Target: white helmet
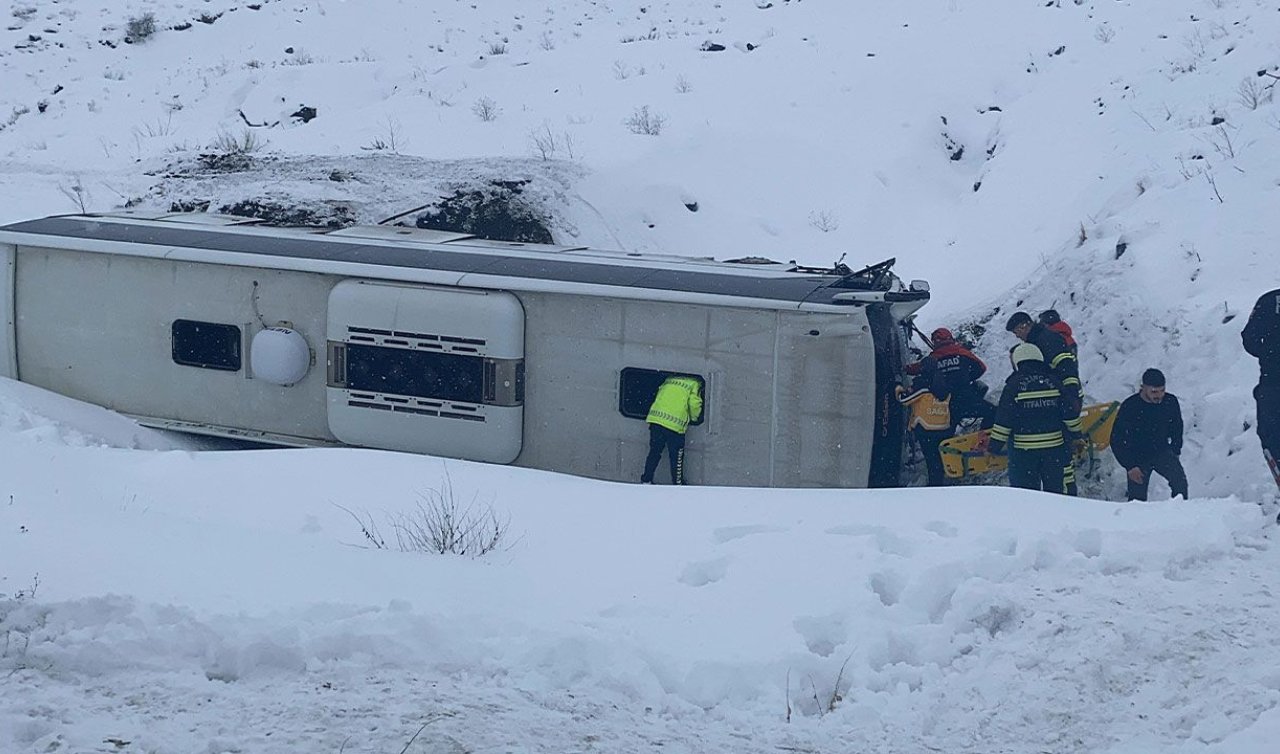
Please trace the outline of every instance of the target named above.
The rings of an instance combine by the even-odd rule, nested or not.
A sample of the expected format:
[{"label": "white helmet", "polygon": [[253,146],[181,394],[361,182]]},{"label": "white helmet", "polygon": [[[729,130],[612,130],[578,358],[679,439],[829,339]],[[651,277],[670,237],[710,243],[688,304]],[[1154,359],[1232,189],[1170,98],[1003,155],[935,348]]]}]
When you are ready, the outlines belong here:
[{"label": "white helmet", "polygon": [[1021,362],[1028,361],[1038,361],[1043,362],[1044,358],[1043,354],[1039,348],[1031,343],[1024,342],[1014,347],[1011,352],[1010,357],[1015,370]]}]

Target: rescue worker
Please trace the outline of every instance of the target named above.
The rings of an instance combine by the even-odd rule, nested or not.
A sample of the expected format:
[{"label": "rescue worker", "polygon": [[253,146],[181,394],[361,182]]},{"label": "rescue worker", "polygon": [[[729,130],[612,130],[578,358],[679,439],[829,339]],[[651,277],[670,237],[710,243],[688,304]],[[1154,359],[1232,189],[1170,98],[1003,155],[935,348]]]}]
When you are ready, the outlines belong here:
[{"label": "rescue worker", "polygon": [[1057,333],[1061,336],[1074,357],[1076,357],[1078,366],[1078,345],[1074,338],[1073,330],[1069,324],[1061,320],[1060,314],[1054,309],[1047,309],[1038,315],[1039,321],[1047,328]]},{"label": "rescue worker", "polygon": [[1158,473],[1168,481],[1174,497],[1188,498],[1188,484],[1185,472],[1179,458],[1183,442],[1183,424],[1179,402],[1176,396],[1166,392],[1166,378],[1160,370],[1151,368],[1144,371],[1139,392],[1123,401],[1115,418],[1111,436],[1111,445],[1115,458],[1127,473],[1126,500],[1146,501],[1151,474]]},{"label": "rescue worker", "polygon": [[1257,301],[1241,334],[1244,348],[1251,355],[1257,358],[1260,370],[1259,381],[1253,391],[1256,403],[1256,427],[1266,460],[1278,486],[1280,486],[1280,288],[1263,294]]},{"label": "rescue worker", "polygon": [[988,370],[985,363],[957,340],[949,329],[941,327],[934,330],[930,337],[931,353],[923,359],[907,365],[906,372],[912,375],[917,375],[939,400],[949,400],[952,429],[962,418],[977,417],[981,419],[980,429],[989,429],[994,422],[995,406],[983,398],[985,387],[974,383]]},{"label": "rescue worker", "polygon": [[917,377],[913,385],[920,385],[910,391],[903,385],[896,388],[898,401],[909,410],[908,428],[914,435],[920,447],[925,462],[928,487],[944,486],[948,484],[941,456],[940,444],[954,434],[950,406],[950,398],[941,398],[928,387],[929,383],[922,377]]},{"label": "rescue worker", "polygon": [[1039,322],[1034,322],[1026,312],[1017,311],[1007,320],[1006,329],[1022,341],[1036,346],[1042,354],[1045,362],[1061,383],[1061,388],[1077,417],[1082,409],[1081,386],[1076,358],[1061,335]]},{"label": "rescue worker", "polygon": [[1079,420],[1057,376],[1051,371],[1038,347],[1030,343],[1021,343],[1010,354],[1015,369],[1006,381],[989,440],[989,451],[996,454],[1008,452],[1008,475],[1011,486],[1064,494],[1074,494],[1074,472],[1069,439],[1078,430]]},{"label": "rescue worker", "polygon": [[641,478],[641,483],[652,484],[664,447],[669,455],[672,483],[676,485],[685,485],[684,468],[685,435],[690,423],[698,421],[701,417],[703,408],[702,387],[700,380],[689,376],[673,375],[665,378],[659,389],[646,417],[650,432],[649,450]]}]

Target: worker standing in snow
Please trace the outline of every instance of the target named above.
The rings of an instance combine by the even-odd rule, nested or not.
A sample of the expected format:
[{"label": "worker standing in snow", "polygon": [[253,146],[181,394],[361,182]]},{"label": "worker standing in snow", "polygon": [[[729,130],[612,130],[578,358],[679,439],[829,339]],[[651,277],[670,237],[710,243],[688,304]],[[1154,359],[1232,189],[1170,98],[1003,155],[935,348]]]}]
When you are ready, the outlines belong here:
[{"label": "worker standing in snow", "polygon": [[929,341],[931,353],[919,361],[906,365],[907,374],[919,376],[916,384],[929,388],[938,400],[949,400],[951,429],[964,417],[977,417],[981,419],[981,429],[989,429],[994,422],[995,406],[983,398],[984,387],[974,383],[987,371],[985,363],[957,340],[949,328],[939,327],[932,332]]},{"label": "worker standing in snow", "polygon": [[1111,447],[1116,459],[1127,472],[1126,500],[1146,501],[1151,474],[1158,473],[1167,479],[1174,497],[1188,498],[1188,484],[1185,472],[1179,458],[1183,442],[1183,423],[1179,402],[1176,396],[1166,391],[1166,378],[1160,370],[1152,368],[1144,372],[1138,393],[1126,399],[1117,412],[1111,435]]},{"label": "worker standing in snow", "polygon": [[1258,360],[1260,371],[1259,381],[1253,391],[1256,403],[1256,427],[1266,460],[1278,486],[1280,486],[1280,288],[1260,296],[1241,335],[1245,350]]},{"label": "worker standing in snow", "polygon": [[1038,315],[1039,322],[1050,330],[1059,334],[1077,361],[1077,371],[1078,369],[1078,346],[1074,336],[1073,330],[1070,325],[1062,320],[1059,313],[1054,309],[1047,309]]},{"label": "worker standing in snow", "polygon": [[649,449],[641,479],[641,483],[652,484],[664,447],[669,455],[672,483],[676,485],[685,485],[684,464],[685,436],[690,423],[698,421],[702,414],[703,404],[701,381],[689,376],[674,375],[667,377],[660,386],[646,418],[650,431]]},{"label": "worker standing in snow", "polygon": [[1009,449],[1008,475],[1011,486],[1064,494],[1074,494],[1074,468],[1068,439],[1078,428],[1079,420],[1058,378],[1050,369],[1038,347],[1030,343],[1016,345],[1011,354],[1015,371],[1007,378],[997,411],[995,424],[990,431],[989,451],[999,455]]},{"label": "worker standing in snow", "polygon": [[898,401],[909,411],[908,430],[912,432],[919,446],[925,461],[928,487],[946,486],[948,482],[941,457],[940,444],[953,435],[954,429],[950,406],[951,400],[947,397],[941,397],[928,387],[931,382],[922,376],[917,376],[912,391],[900,385],[896,389]]},{"label": "worker standing in snow", "polygon": [[1045,362],[1060,381],[1063,393],[1078,416],[1082,408],[1081,387],[1076,358],[1061,335],[1039,322],[1034,322],[1027,312],[1017,311],[1007,320],[1006,329],[1022,341],[1036,346],[1042,354]]}]

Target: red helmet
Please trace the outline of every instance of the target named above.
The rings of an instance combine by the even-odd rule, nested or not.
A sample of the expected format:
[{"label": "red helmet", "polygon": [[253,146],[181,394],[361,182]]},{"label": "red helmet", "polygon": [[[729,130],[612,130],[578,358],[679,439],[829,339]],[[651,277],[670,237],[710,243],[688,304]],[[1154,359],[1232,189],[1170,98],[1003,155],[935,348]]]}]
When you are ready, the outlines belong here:
[{"label": "red helmet", "polygon": [[955,338],[950,330],[944,327],[941,327],[934,330],[929,338],[935,346],[954,342]]}]

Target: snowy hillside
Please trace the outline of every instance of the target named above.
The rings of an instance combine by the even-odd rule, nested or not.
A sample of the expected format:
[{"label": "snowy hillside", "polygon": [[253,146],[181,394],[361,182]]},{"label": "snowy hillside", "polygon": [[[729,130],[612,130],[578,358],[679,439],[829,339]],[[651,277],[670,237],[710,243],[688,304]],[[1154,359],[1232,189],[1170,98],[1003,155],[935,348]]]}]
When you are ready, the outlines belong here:
[{"label": "snowy hillside", "polygon": [[[319,221],[372,223],[465,192],[510,183],[558,242],[691,255],[865,264],[896,256],[898,273],[934,285],[920,325],[964,327],[1000,382],[1011,337],[1002,327],[1012,310],[1056,307],[1078,333],[1086,395],[1102,401],[1127,397],[1145,367],[1163,368],[1186,413],[1191,503],[1119,504],[982,488],[875,492],[641,488],[419,457],[353,450],[217,453],[19,384],[0,389],[0,752],[641,751],[1269,752],[1280,737],[1280,614],[1271,591],[1280,553],[1257,508],[1275,498],[1252,428],[1256,364],[1240,350],[1239,331],[1256,296],[1280,285],[1280,4],[1275,0],[935,0],[913,4],[806,0],[484,0],[10,0],[0,25],[0,224],[58,213],[121,208],[302,209]],[[350,511],[388,523],[446,482],[511,520],[505,548],[477,560],[370,549]],[[1124,485],[1110,461],[1089,492],[1116,501]]]},{"label": "snowy hillside", "polygon": [[[1123,398],[1146,366],[1162,366],[1189,411],[1194,490],[1257,497],[1268,485],[1246,428],[1252,364],[1237,347],[1239,319],[1258,294],[1275,285],[1274,242],[1280,223],[1280,110],[1273,95],[1280,71],[1280,11],[1263,0],[1173,0],[1156,4],[1101,1],[838,5],[816,2],[663,2],[570,0],[554,3],[295,0],[107,3],[14,3],[0,42],[0,156],[3,222],[86,208],[308,206],[319,220],[374,222],[490,181],[525,181],[522,197],[546,219],[556,241],[724,258],[753,255],[826,264],[845,254],[854,266],[896,256],[901,275],[935,282],[924,324],[996,326],[978,345],[999,372],[1009,339],[1000,326],[1011,309],[1056,306],[1081,334],[1085,390],[1096,400]],[[249,164],[233,171],[209,159],[247,144]],[[150,17],[155,31],[130,44],[130,29]]]}]

